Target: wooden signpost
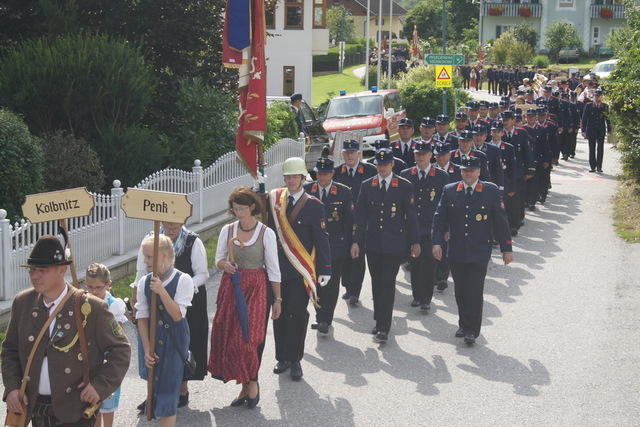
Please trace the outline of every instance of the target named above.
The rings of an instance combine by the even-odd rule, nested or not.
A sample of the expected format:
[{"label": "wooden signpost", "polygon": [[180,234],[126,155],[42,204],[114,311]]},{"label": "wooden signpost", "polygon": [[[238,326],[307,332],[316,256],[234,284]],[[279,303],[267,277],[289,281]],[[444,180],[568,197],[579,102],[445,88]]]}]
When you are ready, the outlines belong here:
[{"label": "wooden signpost", "polygon": [[[158,256],[160,223],[164,221],[184,224],[192,214],[192,205],[185,194],[128,188],[126,193],[121,200],[121,208],[129,218],[143,219],[154,221],[154,235],[152,276],[158,276]],[[155,346],[157,326],[157,296],[156,292],[151,292],[149,328],[149,354],[155,354]],[[154,367],[147,368],[147,420],[153,419],[154,374]]]},{"label": "wooden signpost", "polygon": [[95,205],[95,198],[83,187],[73,189],[28,195],[22,206],[23,215],[33,224],[38,223],[57,220],[59,228],[63,230],[65,237],[67,247],[70,253],[68,260],[71,261],[70,267],[70,271],[73,286],[78,287],[77,273],[71,250],[71,243],[68,234],[67,219],[72,218],[86,216],[90,215]]}]

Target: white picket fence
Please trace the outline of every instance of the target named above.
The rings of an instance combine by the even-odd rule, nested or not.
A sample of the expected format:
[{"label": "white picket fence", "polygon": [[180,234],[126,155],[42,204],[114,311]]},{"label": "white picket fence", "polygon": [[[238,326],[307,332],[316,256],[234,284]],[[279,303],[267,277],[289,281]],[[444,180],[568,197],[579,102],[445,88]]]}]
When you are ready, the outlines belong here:
[{"label": "white picket fence", "polygon": [[[110,194],[95,194],[95,208],[90,216],[71,219],[68,226],[75,262],[79,275],[83,276],[87,266],[94,262],[104,262],[114,256],[122,255],[139,246],[141,240],[152,228],[151,221],[132,219],[126,217],[120,207],[120,200],[124,193],[120,181],[115,180]],[[186,225],[199,224],[227,209],[228,195],[238,186],[253,186],[255,182],[233,151],[223,155],[204,170],[199,160],[195,160],[192,171],[165,169],[154,173],[138,184],[136,188],[184,193],[193,204],[193,214]],[[20,291],[30,286],[28,274],[20,265],[25,263],[38,237],[43,234],[58,234],[57,222],[32,224],[24,220],[12,224],[6,218],[7,212],[0,208],[0,300],[10,300]],[[286,158],[295,156],[304,157],[305,149],[304,140],[283,139],[265,152],[266,174],[265,182],[267,190],[283,185],[281,167]]]}]

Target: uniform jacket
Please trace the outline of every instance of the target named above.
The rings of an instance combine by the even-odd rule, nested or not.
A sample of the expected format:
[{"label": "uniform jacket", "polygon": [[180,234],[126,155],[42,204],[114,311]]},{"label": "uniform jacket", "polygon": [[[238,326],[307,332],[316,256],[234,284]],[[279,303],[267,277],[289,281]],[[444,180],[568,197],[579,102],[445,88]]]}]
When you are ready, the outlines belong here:
[{"label": "uniform jacket", "polygon": [[[92,306],[85,329],[90,367],[90,381],[101,399],[106,399],[120,386],[129,366],[131,349],[127,339],[121,327],[109,311],[107,303],[67,284],[68,291],[73,293],[59,312],[51,338],[46,331],[35,354],[26,391],[29,404],[29,412],[33,411],[38,394],[41,367],[45,354],[48,358],[53,410],[57,419],[65,423],[70,423],[80,420],[88,404],[81,402],[78,386],[82,382],[83,366],[79,359],[81,353],[79,340],[66,352],[56,349],[52,346],[63,347],[71,343],[77,332],[76,323],[74,316],[76,298],[82,298],[81,305],[86,300]],[[3,401],[9,392],[20,388],[24,368],[36,337],[42,328],[48,317],[48,311],[43,302],[43,297],[33,289],[28,289],[17,294],[12,305],[11,318],[2,348],[2,373],[4,388]]]},{"label": "uniform jacket", "polygon": [[[480,179],[483,180],[490,181],[491,177],[488,166],[487,155],[483,152],[472,148],[469,155],[472,157],[478,157],[481,161],[481,172]],[[451,151],[451,155],[450,162],[459,165],[462,159],[462,153],[459,148]]]},{"label": "uniform jacket", "polygon": [[582,107],[581,103],[573,102],[569,102],[570,123],[570,127],[574,133],[577,133],[581,123],[582,111]]},{"label": "uniform jacket", "polygon": [[525,128],[530,138],[529,137],[535,168],[545,162],[551,162],[551,150],[548,139],[546,136],[548,130],[538,123],[533,126],[528,126]]},{"label": "uniform jacket", "polygon": [[433,137],[437,142],[442,143],[448,143],[451,145],[452,149],[454,149],[458,148],[458,137],[454,134],[452,132],[448,132],[445,136],[441,136],[436,132]]},{"label": "uniform jacket", "polygon": [[510,231],[504,206],[498,188],[494,184],[478,181],[473,193],[470,197],[465,194],[464,182],[449,184],[445,187],[434,217],[432,233],[432,244],[443,246],[445,232],[450,231],[450,237],[448,242],[447,257],[450,262],[488,262],[491,256],[493,236],[499,241],[502,252],[512,252],[512,245]]},{"label": "uniform jacket", "polygon": [[545,131],[542,136],[546,137],[548,146],[551,151],[551,157],[556,159],[559,155],[560,151],[560,143],[558,135],[558,126],[556,122],[548,119],[543,123],[540,124]]},{"label": "uniform jacket", "polygon": [[514,146],[505,142],[501,142],[497,147],[500,148],[503,167],[504,190],[504,194],[515,192],[517,188],[516,183],[516,171],[515,167],[516,161]]},{"label": "uniform jacket", "polygon": [[604,103],[600,103],[597,107],[594,102],[592,102],[585,105],[582,117],[582,123],[581,127],[583,132],[587,133],[587,138],[600,138],[604,137],[605,133],[611,133],[612,131],[611,123],[608,117],[608,105]]},{"label": "uniform jacket", "polygon": [[501,154],[501,150],[497,147],[488,143],[484,143],[481,147],[474,146],[475,150],[483,152],[487,157],[488,166],[490,178],[489,181],[494,183],[502,190],[504,186],[504,182],[503,163]]},{"label": "uniform jacket", "polygon": [[[413,184],[414,197],[420,237],[430,236],[433,217],[443,189],[449,182],[449,176],[447,172],[432,165],[427,173],[425,178],[421,180],[418,167],[414,166],[403,171],[401,176],[409,181]],[[430,248],[424,249],[429,250]]]},{"label": "uniform jacket", "polygon": [[[331,276],[331,253],[329,243],[329,237],[327,231],[324,206],[320,200],[311,195],[291,225],[295,233],[306,250],[311,253],[315,246],[316,266],[316,276],[324,275]],[[299,272],[292,266],[284,252],[278,236],[278,254],[282,280],[292,280],[303,279]],[[271,215],[269,215],[269,226],[276,231],[275,223]],[[300,199],[296,202],[299,203]]]},{"label": "uniform jacket", "polygon": [[437,167],[443,170],[448,173],[449,177],[449,183],[456,182],[462,180],[461,172],[460,171],[460,167],[456,164],[449,162],[445,169],[438,166]]},{"label": "uniform jacket", "polygon": [[359,162],[354,168],[354,173],[353,178],[349,178],[349,167],[345,164],[341,164],[334,169],[334,181],[345,185],[351,189],[353,202],[355,203],[359,194],[362,181],[371,177],[377,174],[376,167],[369,163]]},{"label": "uniform jacket", "polygon": [[[398,157],[394,157],[394,165],[392,170],[394,174],[399,175],[402,171],[408,167],[408,166],[404,160]],[[374,162],[375,158],[373,157],[369,159],[368,158],[367,162],[375,166]],[[374,174],[375,176],[377,173],[377,168]]]},{"label": "uniform jacket", "polygon": [[[332,259],[342,259],[346,257],[349,252],[351,244],[353,227],[353,206],[351,190],[345,185],[335,182],[333,182],[323,203],[325,208],[326,227],[328,232]],[[305,192],[321,200],[321,190],[317,182],[304,184]]]},{"label": "uniform jacket", "polygon": [[354,242],[358,243],[361,248],[366,247],[367,251],[386,253],[394,253],[407,251],[409,244],[419,243],[418,225],[413,194],[413,188],[410,182],[394,173],[387,178],[391,180],[385,193],[380,189],[377,175],[363,182],[356,207],[355,215]]},{"label": "uniform jacket", "polygon": [[403,152],[404,147],[404,143],[401,141],[397,141],[392,144],[392,150],[394,157],[402,159],[405,163],[407,168],[415,165],[415,161],[413,152],[414,144],[415,146],[414,140],[410,140],[408,144],[409,147],[406,153]]}]

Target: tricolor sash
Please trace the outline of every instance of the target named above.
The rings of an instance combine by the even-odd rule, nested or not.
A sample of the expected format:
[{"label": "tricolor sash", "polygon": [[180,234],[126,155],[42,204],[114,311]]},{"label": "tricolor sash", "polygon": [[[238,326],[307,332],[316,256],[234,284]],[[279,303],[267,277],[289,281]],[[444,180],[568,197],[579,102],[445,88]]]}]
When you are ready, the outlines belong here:
[{"label": "tricolor sash", "polygon": [[271,211],[278,236],[285,255],[294,268],[302,275],[307,292],[314,305],[318,307],[318,299],[316,289],[315,246],[310,255],[303,245],[294,231],[286,214],[286,208],[289,194],[287,188],[279,188],[271,191],[269,199]]}]

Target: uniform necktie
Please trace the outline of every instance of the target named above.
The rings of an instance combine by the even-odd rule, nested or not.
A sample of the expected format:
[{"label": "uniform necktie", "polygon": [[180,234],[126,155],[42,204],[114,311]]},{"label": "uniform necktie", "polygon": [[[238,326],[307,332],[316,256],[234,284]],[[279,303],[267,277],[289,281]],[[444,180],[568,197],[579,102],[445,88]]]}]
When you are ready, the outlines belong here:
[{"label": "uniform necktie", "polygon": [[290,195],[289,197],[288,195],[288,202],[286,210],[287,217],[290,214],[293,208],[294,204],[294,197]]},{"label": "uniform necktie", "polygon": [[403,156],[406,156],[408,152],[408,144],[404,144]]},{"label": "uniform necktie", "polygon": [[386,180],[383,179],[381,183],[381,190],[384,192],[386,192]]},{"label": "uniform necktie", "polygon": [[470,186],[466,188],[466,194],[467,198],[470,198],[472,194],[472,186],[471,188]]},{"label": "uniform necktie", "polygon": [[324,188],[323,187],[321,196],[321,200],[324,204],[326,197],[326,188]]},{"label": "uniform necktie", "polygon": [[425,180],[426,172],[423,170],[421,170],[420,173],[420,180],[421,182]]},{"label": "uniform necktie", "polygon": [[349,168],[349,178],[351,178],[352,179],[354,175],[354,173],[353,168]]}]

